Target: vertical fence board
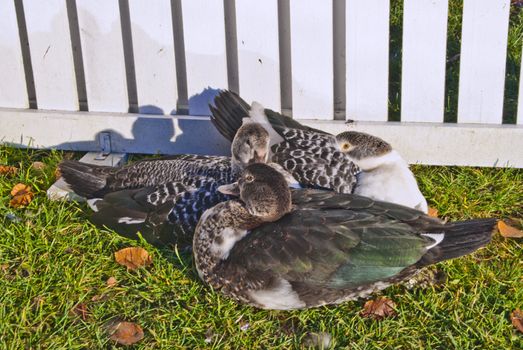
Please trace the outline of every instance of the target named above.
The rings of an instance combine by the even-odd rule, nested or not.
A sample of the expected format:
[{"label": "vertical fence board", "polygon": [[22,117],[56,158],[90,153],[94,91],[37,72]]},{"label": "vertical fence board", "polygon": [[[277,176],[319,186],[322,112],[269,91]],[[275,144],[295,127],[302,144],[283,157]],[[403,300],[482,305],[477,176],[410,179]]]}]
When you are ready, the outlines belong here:
[{"label": "vertical fence board", "polygon": [[510,0],[464,0],[459,90],[458,117],[458,123],[492,123],[497,124],[502,122],[504,87]]},{"label": "vertical fence board", "polygon": [[401,120],[415,122],[442,122],[444,113],[445,70],[446,66],[446,44],[448,0],[404,0],[404,7],[402,65]]},{"label": "vertical fence board", "polygon": [[0,11],[3,15],[0,24],[0,56],[2,59],[2,64],[0,64],[0,106],[4,107],[19,108],[28,108],[29,106],[21,48],[15,8],[13,1],[0,1]]},{"label": "vertical fence board", "polygon": [[156,0],[153,7],[148,1],[140,0],[129,0],[135,67],[139,109],[140,113],[170,114],[176,111],[177,95],[174,45],[170,4],[170,0]]},{"label": "vertical fence board", "polygon": [[38,107],[42,109],[73,110],[79,110],[74,66],[66,5],[66,0],[32,1],[25,0],[23,3],[25,12],[26,23],[32,63]]},{"label": "vertical fence board", "polygon": [[253,0],[241,0],[236,3],[237,39],[239,62],[239,86],[242,97],[248,101],[257,100],[266,107],[277,110],[281,110],[280,92],[279,52],[278,35],[278,5],[276,0],[267,0],[263,1]]},{"label": "vertical fence board", "polygon": [[346,72],[347,76],[346,91],[346,113],[347,119],[361,120],[384,121],[388,120],[388,77],[389,55],[389,0],[379,0],[370,2],[365,0],[347,1],[346,8],[346,55],[347,65]]},{"label": "vertical fence board", "polygon": [[332,0],[304,0],[300,1],[290,1],[292,71],[293,113],[294,118],[321,119],[333,119],[334,108],[333,101],[333,41]]},{"label": "vertical fence board", "polygon": [[83,56],[88,104],[89,110],[94,111],[119,112],[127,112],[129,107],[126,75],[119,8],[117,1],[95,0],[77,0],[78,15]]},{"label": "vertical fence board", "polygon": [[208,103],[211,103],[218,89],[224,89],[228,87],[225,36],[224,11],[223,1],[219,0],[182,0],[183,25],[186,59],[188,95],[189,101],[189,114],[194,115],[209,115]]}]

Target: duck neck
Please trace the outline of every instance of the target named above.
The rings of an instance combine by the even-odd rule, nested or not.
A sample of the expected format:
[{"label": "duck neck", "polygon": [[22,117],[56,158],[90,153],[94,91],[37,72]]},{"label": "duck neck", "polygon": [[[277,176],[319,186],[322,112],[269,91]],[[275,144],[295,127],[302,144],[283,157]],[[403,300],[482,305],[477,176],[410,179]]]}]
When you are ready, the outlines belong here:
[{"label": "duck neck", "polygon": [[244,168],[244,167],[238,160],[233,157],[231,159],[231,172],[232,176],[234,179],[238,178],[241,174]]},{"label": "duck neck", "polygon": [[221,261],[227,259],[229,253],[236,243],[248,234],[250,230],[262,224],[263,220],[249,213],[242,202],[238,200],[232,200],[218,204],[205,212],[201,218],[196,229],[193,241],[193,249],[196,267],[201,278],[215,287],[218,287],[217,281],[213,280],[213,271]]},{"label": "duck neck", "polygon": [[356,165],[365,173],[371,172],[378,169],[383,166],[389,166],[393,164],[395,165],[399,163],[402,159],[396,151],[392,149],[392,151],[384,155],[373,157],[369,157],[365,158],[355,161]]}]

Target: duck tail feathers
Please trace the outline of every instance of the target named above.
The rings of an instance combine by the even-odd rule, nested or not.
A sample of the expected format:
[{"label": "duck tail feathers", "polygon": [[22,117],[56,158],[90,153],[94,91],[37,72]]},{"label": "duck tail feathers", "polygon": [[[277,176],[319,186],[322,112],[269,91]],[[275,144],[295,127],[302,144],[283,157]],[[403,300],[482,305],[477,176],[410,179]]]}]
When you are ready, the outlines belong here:
[{"label": "duck tail feathers", "polygon": [[214,106],[210,105],[211,114],[211,121],[218,131],[227,139],[232,142],[237,131],[242,125],[244,118],[249,118],[250,105],[234,92],[227,90],[223,90],[214,98]]},{"label": "duck tail feathers", "polygon": [[64,160],[59,165],[59,170],[63,178],[76,194],[88,198],[92,198],[100,195],[102,191],[105,187],[107,182],[107,177],[115,170],[111,167],[93,165],[70,160]]},{"label": "duck tail feathers", "polygon": [[497,220],[495,219],[478,219],[472,220],[449,223],[444,226],[444,237],[442,241],[433,248],[429,249],[418,263],[419,267],[430,265],[442,261],[460,257],[472,253],[478,249],[488,244],[491,240]]}]

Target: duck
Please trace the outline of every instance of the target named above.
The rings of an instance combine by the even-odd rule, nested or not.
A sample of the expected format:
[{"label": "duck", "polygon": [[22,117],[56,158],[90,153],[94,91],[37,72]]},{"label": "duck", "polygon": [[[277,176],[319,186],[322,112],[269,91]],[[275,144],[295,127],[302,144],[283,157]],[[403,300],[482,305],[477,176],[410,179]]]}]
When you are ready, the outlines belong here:
[{"label": "duck", "polygon": [[211,121],[222,135],[229,140],[234,130],[249,120],[254,120],[266,128],[270,136],[271,154],[271,161],[279,164],[302,184],[312,187],[334,190],[339,193],[355,193],[378,200],[391,202],[412,207],[427,213],[428,209],[427,201],[420,190],[414,176],[407,163],[393,147],[381,138],[357,131],[347,131],[334,136],[323,131],[305,126],[289,117],[265,108],[256,101],[250,105],[234,92],[223,90],[217,96],[211,109]]},{"label": "duck", "polygon": [[410,169],[408,164],[396,150],[392,149],[391,145],[382,139],[366,133],[354,131],[347,131],[336,135],[336,140],[341,151],[348,156],[350,160],[356,164],[361,171],[357,175],[357,181],[353,193],[377,200],[391,202],[413,208],[428,214],[428,206],[427,201],[420,190],[414,175]]},{"label": "duck", "polygon": [[247,165],[237,182],[219,187],[219,191],[235,197],[206,210],[197,225],[193,240],[194,263],[199,277],[214,290],[241,303],[263,309],[287,310],[317,307],[367,297],[372,293],[410,278],[424,267],[472,253],[490,243],[496,219],[479,219],[446,223],[412,208],[353,194],[344,194],[318,189],[290,189],[279,172],[264,163]]},{"label": "duck", "polygon": [[[257,123],[246,123],[239,130],[231,146],[232,157],[192,155],[181,155],[143,160],[118,168],[92,165],[70,160],[64,161],[58,166],[63,178],[76,194],[86,197],[88,205],[93,211],[90,217],[92,222],[101,227],[109,227],[123,236],[136,239],[139,232],[145,240],[154,245],[161,246],[192,242],[192,234],[203,211],[229,198],[217,190],[218,186],[235,181],[245,167],[254,162],[266,162],[268,156],[269,136],[266,130]],[[296,180],[292,178],[278,164],[270,164],[287,178],[291,186],[299,186]]]}]

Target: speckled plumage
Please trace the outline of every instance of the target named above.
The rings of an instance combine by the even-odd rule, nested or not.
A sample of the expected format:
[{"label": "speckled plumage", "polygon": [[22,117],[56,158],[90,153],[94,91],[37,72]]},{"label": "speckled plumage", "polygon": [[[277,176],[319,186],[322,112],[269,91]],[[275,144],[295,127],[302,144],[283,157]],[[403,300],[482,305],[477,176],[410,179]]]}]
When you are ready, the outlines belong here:
[{"label": "speckled plumage", "polygon": [[88,202],[95,212],[92,216],[92,221],[101,226],[105,225],[124,235],[135,238],[139,230],[151,243],[160,244],[176,243],[191,239],[197,222],[204,210],[229,198],[216,190],[219,186],[235,181],[241,170],[251,162],[266,161],[269,150],[269,136],[266,130],[258,124],[253,123],[241,127],[232,145],[233,158],[214,156],[184,155],[144,160],[119,168],[95,166],[74,161],[65,161],[59,165],[63,177],[76,193],[92,199]]},{"label": "speckled plumage", "polygon": [[[329,189],[342,193],[351,193],[356,183],[356,175],[359,171],[358,167],[344,154],[337,149],[336,140],[334,136],[319,130],[305,126],[290,118],[269,109],[265,109],[264,114],[273,129],[283,138],[283,142],[273,145],[271,149],[272,153],[271,161],[279,164],[284,168],[304,186]],[[211,120],[220,133],[231,141],[237,129],[241,127],[243,118],[250,118],[250,107],[243,99],[233,92],[225,90],[221,92],[214,100],[215,106],[211,106]]]},{"label": "speckled plumage", "polygon": [[470,253],[489,242],[496,220],[485,219],[451,223],[445,223],[413,209],[360,196],[313,189],[292,190],[292,207],[281,211],[279,219],[257,214],[251,207],[265,207],[268,212],[279,201],[285,202],[289,199],[276,197],[283,191],[279,188],[271,191],[259,185],[259,181],[269,184],[285,183],[280,175],[262,164],[248,166],[239,181],[241,200],[233,200],[221,203],[204,213],[196,230],[193,247],[196,267],[201,278],[216,290],[243,303],[262,308],[277,309],[289,309],[314,307],[362,297],[412,276],[422,267]]}]

